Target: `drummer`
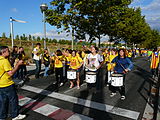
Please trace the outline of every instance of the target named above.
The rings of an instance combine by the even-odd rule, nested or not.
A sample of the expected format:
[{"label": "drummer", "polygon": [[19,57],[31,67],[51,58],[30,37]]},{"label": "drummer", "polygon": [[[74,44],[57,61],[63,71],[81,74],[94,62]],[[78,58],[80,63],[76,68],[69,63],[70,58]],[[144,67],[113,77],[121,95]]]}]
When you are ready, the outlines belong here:
[{"label": "drummer", "polygon": [[[96,85],[96,87],[97,93],[100,89],[100,82],[101,84],[99,77],[98,78],[100,71],[100,69],[103,64],[104,61],[100,54],[98,54],[98,48],[94,46],[92,46],[91,49],[91,53],[87,55],[86,62],[85,60],[86,64],[86,67],[90,70],[88,71],[93,71],[97,72]],[[92,85],[88,84],[88,87],[92,87]]]},{"label": "drummer", "polygon": [[105,82],[108,87],[110,83],[109,79],[111,72],[111,71],[114,67],[116,65],[111,63],[111,62],[117,55],[117,51],[114,49],[113,49],[106,55],[105,60],[107,67],[106,77]]},{"label": "drummer", "polygon": [[[83,61],[81,57],[77,56],[76,55],[76,50],[73,50],[71,55],[70,62],[70,67],[68,67],[72,70],[75,70],[77,73],[77,82],[76,80],[77,84],[77,89],[80,89],[80,74],[81,66],[83,65]],[[70,80],[70,88],[73,88],[74,84],[73,80]]]},{"label": "drummer", "polygon": [[115,63],[116,64],[114,68],[114,73],[117,74],[123,74],[123,86],[122,86],[118,89],[118,88],[111,85],[110,88],[111,92],[112,92],[110,96],[111,97],[115,96],[116,94],[116,90],[117,90],[120,92],[121,96],[121,100],[124,100],[125,98],[125,74],[129,72],[133,68],[133,64],[130,60],[130,59],[126,57],[125,49],[119,49],[118,54],[118,56],[113,59],[112,62],[113,63]]}]

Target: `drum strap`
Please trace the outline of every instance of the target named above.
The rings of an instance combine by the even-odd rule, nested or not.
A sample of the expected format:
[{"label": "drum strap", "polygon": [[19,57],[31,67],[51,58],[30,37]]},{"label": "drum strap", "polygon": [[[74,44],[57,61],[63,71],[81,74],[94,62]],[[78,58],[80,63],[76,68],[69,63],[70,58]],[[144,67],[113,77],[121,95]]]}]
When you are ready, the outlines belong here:
[{"label": "drum strap", "polygon": [[122,64],[117,61],[119,60],[115,61],[119,64],[120,64],[120,65],[123,69],[124,71],[125,69],[125,68]]}]

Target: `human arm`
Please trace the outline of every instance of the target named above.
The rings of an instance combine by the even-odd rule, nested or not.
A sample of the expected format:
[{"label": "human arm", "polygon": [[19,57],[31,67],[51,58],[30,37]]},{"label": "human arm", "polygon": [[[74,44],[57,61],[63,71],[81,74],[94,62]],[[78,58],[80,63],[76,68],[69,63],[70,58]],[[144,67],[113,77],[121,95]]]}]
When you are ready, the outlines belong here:
[{"label": "human arm", "polygon": [[19,60],[21,61],[18,61],[16,65],[13,69],[8,71],[7,69],[7,72],[9,76],[13,76],[16,72],[18,70],[19,66],[23,64],[23,60]]}]

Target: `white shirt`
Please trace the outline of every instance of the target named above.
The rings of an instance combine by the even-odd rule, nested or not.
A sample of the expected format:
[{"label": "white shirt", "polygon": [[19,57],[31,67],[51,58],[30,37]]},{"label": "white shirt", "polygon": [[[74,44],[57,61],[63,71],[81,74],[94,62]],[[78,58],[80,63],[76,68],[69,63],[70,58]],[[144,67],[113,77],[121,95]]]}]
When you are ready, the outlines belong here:
[{"label": "white shirt", "polygon": [[[36,60],[41,60],[42,56],[42,54],[38,55],[34,54],[33,59]],[[32,51],[36,52],[40,49],[34,48],[34,50]]]},{"label": "white shirt", "polygon": [[100,62],[103,62],[103,57],[98,54],[94,55],[91,53],[87,56],[87,58],[89,62],[88,64],[90,65],[88,66],[92,68],[93,67],[97,68],[100,64]]}]

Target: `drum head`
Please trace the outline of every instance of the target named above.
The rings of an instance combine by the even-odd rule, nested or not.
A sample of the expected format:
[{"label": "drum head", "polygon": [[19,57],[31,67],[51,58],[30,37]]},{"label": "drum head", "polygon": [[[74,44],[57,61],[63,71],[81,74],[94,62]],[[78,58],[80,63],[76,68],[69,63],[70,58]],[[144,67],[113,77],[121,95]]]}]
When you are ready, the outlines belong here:
[{"label": "drum head", "polygon": [[96,75],[96,72],[86,72],[86,74],[91,75]]},{"label": "drum head", "polygon": [[117,77],[123,77],[123,74],[118,74],[114,73],[110,76]]},{"label": "drum head", "polygon": [[86,69],[86,70],[93,71],[97,71],[97,69],[95,68],[90,68],[86,66],[85,65]]}]

